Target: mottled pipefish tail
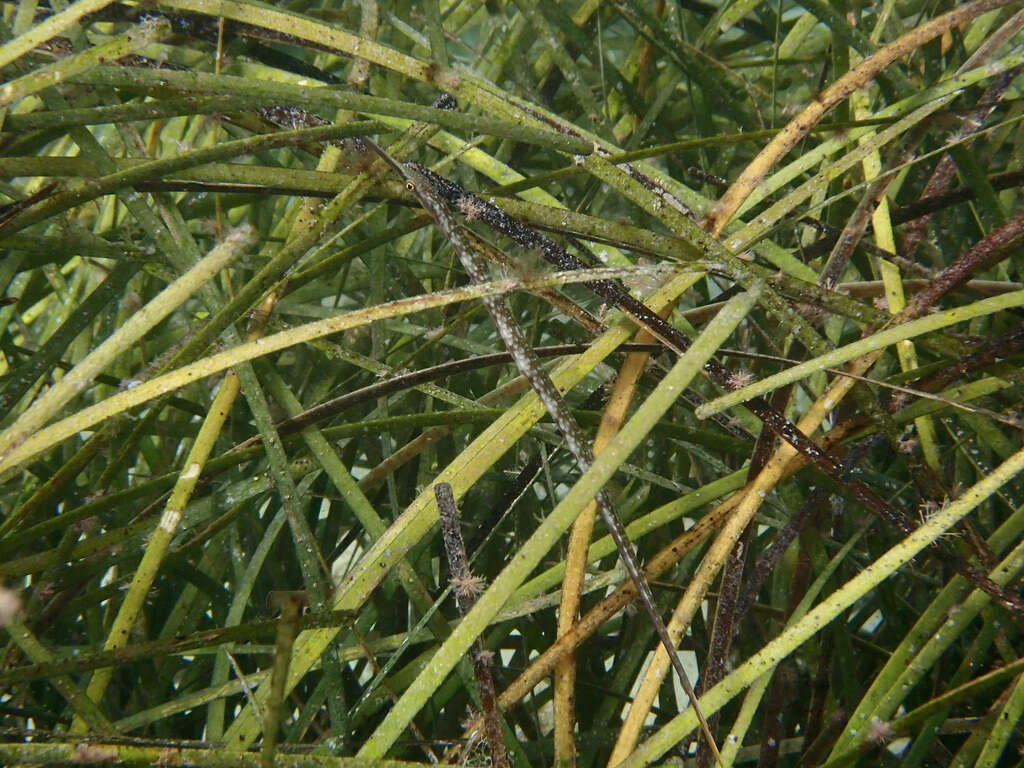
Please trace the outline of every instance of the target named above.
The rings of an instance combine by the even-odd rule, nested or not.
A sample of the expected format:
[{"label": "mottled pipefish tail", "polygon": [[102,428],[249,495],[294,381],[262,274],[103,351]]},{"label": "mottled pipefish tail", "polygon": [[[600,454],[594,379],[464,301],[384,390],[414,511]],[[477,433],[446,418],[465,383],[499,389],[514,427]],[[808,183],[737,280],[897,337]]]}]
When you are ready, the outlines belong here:
[{"label": "mottled pipefish tail", "polygon": [[[772,434],[790,444],[815,467],[872,513],[906,536],[916,528],[910,516],[893,506],[865,484],[851,477],[844,471],[838,458],[822,449],[762,397],[744,401],[744,406],[756,416]],[[583,261],[538,231],[507,214],[498,207],[424,167],[418,165],[413,169],[430,187],[434,195],[449,206],[484,224],[525,248],[539,251],[546,260],[563,270],[582,269],[588,267]],[[690,339],[635,298],[617,282],[609,280],[593,280],[582,284],[621,310],[668,347],[681,354],[690,348]],[[997,584],[942,542],[937,540],[928,549],[984,592],[1017,615],[1024,616],[1024,599]],[[704,366],[704,372],[716,385],[727,391],[736,388],[735,380],[727,367],[711,358]],[[397,166],[399,173],[407,173],[408,166]]]}]

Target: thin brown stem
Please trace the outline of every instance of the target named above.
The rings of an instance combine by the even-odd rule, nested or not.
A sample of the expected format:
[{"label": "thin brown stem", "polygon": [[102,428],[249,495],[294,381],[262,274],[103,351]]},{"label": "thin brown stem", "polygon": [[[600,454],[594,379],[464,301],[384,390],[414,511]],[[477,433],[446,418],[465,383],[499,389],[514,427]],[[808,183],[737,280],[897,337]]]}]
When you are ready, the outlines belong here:
[{"label": "thin brown stem", "polygon": [[[452,589],[455,595],[460,615],[464,618],[474,606],[477,594],[484,588],[484,580],[471,574],[460,527],[461,523],[451,486],[447,483],[437,483],[434,487],[443,539],[450,569]],[[479,638],[471,645],[471,652],[473,671],[485,726],[485,731],[490,750],[491,764],[499,768],[508,768],[509,761],[501,725],[491,667],[492,654],[486,650]]]}]

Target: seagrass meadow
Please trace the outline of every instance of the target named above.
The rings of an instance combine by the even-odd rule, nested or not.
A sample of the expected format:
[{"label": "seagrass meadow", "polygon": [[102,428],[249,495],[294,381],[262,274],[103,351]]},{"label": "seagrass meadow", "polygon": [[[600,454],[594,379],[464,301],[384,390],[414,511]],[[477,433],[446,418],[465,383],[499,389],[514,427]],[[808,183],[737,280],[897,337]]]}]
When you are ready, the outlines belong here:
[{"label": "seagrass meadow", "polygon": [[393,766],[978,766],[1024,765],[1024,445],[1024,7],[1008,0],[722,0],[298,0],[282,5],[239,0],[0,0],[0,765]]}]

